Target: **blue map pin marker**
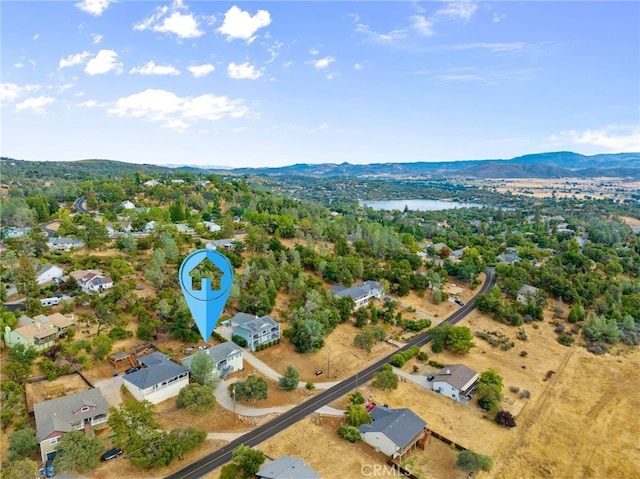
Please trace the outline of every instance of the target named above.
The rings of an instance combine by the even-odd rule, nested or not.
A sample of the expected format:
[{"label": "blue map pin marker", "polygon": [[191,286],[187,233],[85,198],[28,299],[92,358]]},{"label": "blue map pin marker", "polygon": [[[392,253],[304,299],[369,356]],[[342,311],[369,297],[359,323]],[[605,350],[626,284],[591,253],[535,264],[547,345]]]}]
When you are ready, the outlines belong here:
[{"label": "blue map pin marker", "polygon": [[196,324],[205,343],[207,343],[220,317],[232,288],[233,280],[233,268],[227,257],[215,250],[203,249],[192,253],[182,262],[179,272],[179,279],[182,291]]}]

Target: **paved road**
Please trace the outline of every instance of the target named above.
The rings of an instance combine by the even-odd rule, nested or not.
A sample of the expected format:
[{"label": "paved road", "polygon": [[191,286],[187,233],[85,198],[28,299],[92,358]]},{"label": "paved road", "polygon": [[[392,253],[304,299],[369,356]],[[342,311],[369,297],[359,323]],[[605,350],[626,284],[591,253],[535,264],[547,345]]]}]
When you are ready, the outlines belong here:
[{"label": "paved road", "polygon": [[83,196],[74,201],[74,208],[77,212],[83,214],[87,214],[91,212],[85,208],[86,202],[86,198]]},{"label": "paved road", "polygon": [[[373,364],[356,374],[305,402],[291,409],[288,414],[280,416],[260,426],[248,433],[232,441],[228,444],[177,472],[168,476],[167,479],[196,479],[213,470],[225,464],[231,460],[231,451],[242,444],[254,446],[283,430],[333,401],[345,395],[358,385],[368,381],[389,361],[390,355]],[[456,324],[472,311],[475,305],[475,295],[465,306],[455,312],[444,321],[449,324]],[[431,333],[427,332],[413,339],[399,351],[407,350],[414,345],[422,346],[431,341]],[[477,294],[488,292],[495,283],[495,270],[491,268],[486,271],[487,279]]]}]

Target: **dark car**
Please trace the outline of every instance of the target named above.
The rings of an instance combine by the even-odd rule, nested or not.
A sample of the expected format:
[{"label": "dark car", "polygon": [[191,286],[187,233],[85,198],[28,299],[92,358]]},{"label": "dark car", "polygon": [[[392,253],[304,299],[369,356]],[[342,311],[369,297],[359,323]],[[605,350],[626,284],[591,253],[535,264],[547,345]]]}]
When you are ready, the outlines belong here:
[{"label": "dark car", "polygon": [[391,302],[392,300],[393,299],[389,297],[385,297],[384,300],[384,302]]},{"label": "dark car", "polygon": [[427,377],[427,381],[431,382],[432,381],[434,380],[435,376],[433,375],[428,375]]},{"label": "dark car", "polygon": [[53,477],[55,476],[55,472],[54,468],[53,461],[52,459],[48,459],[45,465],[45,474],[47,478]]},{"label": "dark car", "polygon": [[140,366],[135,366],[130,368],[125,371],[125,374],[127,374],[135,372],[141,369]]},{"label": "dark car", "polygon": [[318,376],[320,375],[324,372],[322,370],[318,370],[314,373]]},{"label": "dark car", "polygon": [[102,461],[106,461],[117,457],[123,453],[123,450],[120,448],[114,448],[109,450],[102,454],[101,459]]},{"label": "dark car", "polygon": [[461,300],[457,299],[454,300],[454,301],[457,305],[462,306],[466,305]]}]

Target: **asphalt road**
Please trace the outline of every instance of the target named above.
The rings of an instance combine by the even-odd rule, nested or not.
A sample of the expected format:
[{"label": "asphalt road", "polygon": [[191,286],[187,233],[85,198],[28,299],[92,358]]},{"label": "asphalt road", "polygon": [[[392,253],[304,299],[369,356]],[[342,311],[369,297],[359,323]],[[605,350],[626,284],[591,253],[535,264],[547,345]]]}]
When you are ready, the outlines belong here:
[{"label": "asphalt road", "polygon": [[[309,415],[321,407],[345,395],[354,389],[358,384],[362,384],[370,380],[390,359],[391,355],[380,360],[333,387],[321,393],[286,413],[262,425],[248,433],[232,441],[223,447],[204,457],[175,473],[167,476],[167,479],[196,479],[230,461],[232,450],[242,444],[253,447]],[[475,296],[442,323],[456,324],[469,314],[475,306]],[[431,340],[431,334],[427,332],[416,337],[398,351],[404,351],[414,345],[423,346]],[[477,294],[488,292],[495,283],[495,270],[491,268],[485,271],[487,279]]]},{"label": "asphalt road", "polygon": [[84,206],[86,202],[86,200],[84,196],[79,198],[74,202],[74,208],[78,213],[85,214],[89,213],[89,212]]}]

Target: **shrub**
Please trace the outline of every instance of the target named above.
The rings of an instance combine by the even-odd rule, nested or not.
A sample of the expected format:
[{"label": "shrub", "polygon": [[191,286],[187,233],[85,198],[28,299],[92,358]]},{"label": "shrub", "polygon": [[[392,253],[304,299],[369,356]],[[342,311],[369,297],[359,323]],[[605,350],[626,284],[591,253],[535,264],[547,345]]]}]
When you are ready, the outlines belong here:
[{"label": "shrub", "polygon": [[351,426],[342,426],[338,428],[338,435],[342,438],[352,443],[354,443],[361,439],[360,432],[357,427]]},{"label": "shrub", "polygon": [[236,344],[241,347],[245,347],[247,346],[247,342],[245,338],[242,337],[237,335],[233,335],[232,337],[232,341]]},{"label": "shrub", "polygon": [[493,461],[491,457],[486,455],[476,453],[470,450],[460,451],[456,464],[459,468],[468,473],[481,470],[490,471],[493,466]]},{"label": "shrub", "polygon": [[128,338],[132,336],[133,334],[132,332],[128,331],[122,327],[117,327],[113,328],[109,333],[108,336],[111,340],[115,341],[115,340]]},{"label": "shrub", "polygon": [[423,361],[427,361],[428,359],[428,354],[424,351],[420,351],[416,356],[418,360]]},{"label": "shrub", "polygon": [[510,386],[509,388],[510,392],[514,393],[518,393],[519,391],[519,387],[515,386]]},{"label": "shrub", "polygon": [[522,398],[530,398],[531,394],[530,391],[526,390],[522,390],[521,392],[520,390],[519,397]]},{"label": "shrub", "polygon": [[520,356],[522,357],[526,357],[528,355],[527,351],[524,351],[524,350],[520,352]]},{"label": "shrub", "polygon": [[308,390],[314,390],[315,388],[315,386],[313,382],[310,381],[306,383],[305,388]]},{"label": "shrub", "polygon": [[557,339],[559,343],[566,346],[570,346],[574,343],[574,339],[569,335],[565,334],[561,334]]},{"label": "shrub", "polygon": [[444,347],[442,343],[440,342],[433,342],[431,348],[433,353],[439,353],[443,351],[444,349]]},{"label": "shrub", "polygon": [[497,423],[503,426],[508,427],[516,427],[516,422],[514,417],[509,411],[501,410],[496,415],[495,419]]},{"label": "shrub", "polygon": [[428,363],[431,366],[437,368],[441,368],[445,367],[445,364],[436,360],[429,360]]}]

